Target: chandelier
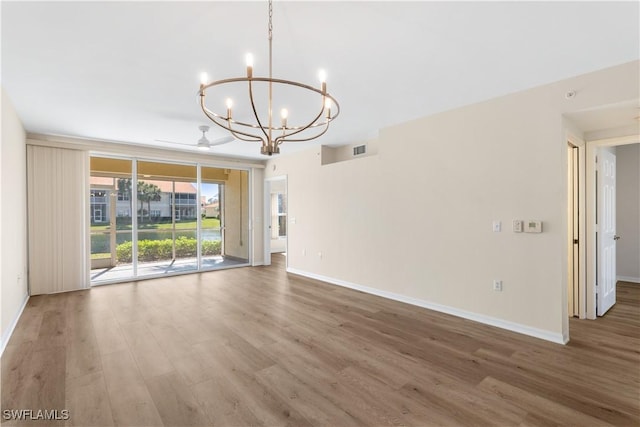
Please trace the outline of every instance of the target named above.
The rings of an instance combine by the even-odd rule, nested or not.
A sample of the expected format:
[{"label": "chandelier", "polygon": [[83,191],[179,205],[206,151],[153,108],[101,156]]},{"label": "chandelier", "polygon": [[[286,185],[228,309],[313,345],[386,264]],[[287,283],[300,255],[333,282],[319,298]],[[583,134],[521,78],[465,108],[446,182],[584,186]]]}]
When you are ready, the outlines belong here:
[{"label": "chandelier", "polygon": [[[269,65],[269,77],[253,77],[253,57],[250,53],[246,57],[246,77],[231,78],[209,82],[206,73],[202,73],[199,93],[201,110],[214,123],[230,132],[236,139],[252,142],[261,142],[261,154],[270,156],[280,152],[280,145],[285,142],[301,142],[316,139],[327,131],[330,123],[338,116],[340,108],[336,99],[327,92],[326,74],[323,70],[319,71],[320,87],[315,87],[295,81],[272,78],[272,51],[273,25],[272,21],[273,11],[272,0],[269,0],[268,25]],[[286,88],[284,87],[300,89],[298,92],[305,92],[307,98],[310,93],[317,100],[312,102],[313,112],[307,121],[300,124],[289,124],[289,111],[285,108],[281,108],[279,125],[274,123],[273,110],[274,88]],[[248,101],[245,112],[248,119],[240,118],[236,119],[233,108],[233,102],[232,98],[226,98],[226,113],[219,114],[211,110],[206,106],[205,100],[208,90],[215,88],[226,87],[240,83],[248,83]],[[267,109],[260,114],[256,102],[255,96],[259,85],[266,85],[267,101]]]}]

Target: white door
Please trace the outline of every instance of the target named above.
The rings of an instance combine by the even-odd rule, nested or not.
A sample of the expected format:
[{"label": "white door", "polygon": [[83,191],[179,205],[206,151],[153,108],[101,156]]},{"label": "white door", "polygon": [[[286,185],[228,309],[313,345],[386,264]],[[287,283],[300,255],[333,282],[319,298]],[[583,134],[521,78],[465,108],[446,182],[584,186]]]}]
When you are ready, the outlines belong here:
[{"label": "white door", "polygon": [[569,250],[568,287],[569,316],[579,316],[579,269],[580,265],[579,260],[579,185],[579,148],[569,144],[568,151],[568,158],[569,162],[568,166],[569,172],[568,193],[569,202],[568,206],[569,210],[568,215],[569,226],[568,245]]},{"label": "white door", "polygon": [[265,229],[264,230],[264,265],[271,265],[271,221],[269,220],[271,216],[271,180],[265,180],[264,185],[264,219],[265,217],[264,225]]},{"label": "white door", "polygon": [[615,155],[604,150],[599,150],[597,161],[597,177],[598,181],[597,196],[597,302],[597,315],[602,316],[616,303],[616,242],[618,238],[616,231],[616,159]]}]

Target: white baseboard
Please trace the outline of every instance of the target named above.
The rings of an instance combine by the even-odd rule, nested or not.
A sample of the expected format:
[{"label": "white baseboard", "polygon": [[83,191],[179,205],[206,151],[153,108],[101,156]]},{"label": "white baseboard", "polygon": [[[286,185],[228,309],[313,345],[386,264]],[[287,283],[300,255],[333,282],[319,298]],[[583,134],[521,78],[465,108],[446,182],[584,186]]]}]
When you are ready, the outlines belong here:
[{"label": "white baseboard", "polygon": [[564,334],[556,333],[484,315],[460,309],[415,298],[353,283],[292,268],[287,268],[287,272],[318,280],[332,284],[356,290],[389,299],[448,314],[489,325],[526,335],[560,344],[565,344],[570,340]]},{"label": "white baseboard", "polygon": [[618,276],[616,277],[617,281],[622,281],[636,283],[640,284],[640,277],[621,276]]},{"label": "white baseboard", "polygon": [[24,300],[21,306],[12,322],[9,327],[2,335],[0,343],[0,357],[1,357],[6,347],[6,346],[10,339],[18,322],[18,321],[22,314],[24,310],[29,299],[29,295],[26,295]]}]

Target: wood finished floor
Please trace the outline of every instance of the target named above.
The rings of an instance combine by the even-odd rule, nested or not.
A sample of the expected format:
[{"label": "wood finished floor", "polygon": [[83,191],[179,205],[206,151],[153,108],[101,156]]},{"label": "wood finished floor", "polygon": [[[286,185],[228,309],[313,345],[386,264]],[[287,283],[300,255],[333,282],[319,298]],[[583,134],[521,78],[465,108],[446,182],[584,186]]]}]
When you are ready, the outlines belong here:
[{"label": "wood finished floor", "polygon": [[[2,358],[2,409],[68,409],[72,418],[57,425],[94,426],[370,426],[403,425],[412,426],[565,425],[569,426],[640,425],[640,285],[618,284],[618,303],[605,317],[595,321],[570,320],[571,343],[563,346],[285,273],[281,257],[270,267],[244,268],[95,288],[91,290],[31,298]],[[51,422],[35,421],[27,422],[5,421],[3,425],[56,425]]]}]

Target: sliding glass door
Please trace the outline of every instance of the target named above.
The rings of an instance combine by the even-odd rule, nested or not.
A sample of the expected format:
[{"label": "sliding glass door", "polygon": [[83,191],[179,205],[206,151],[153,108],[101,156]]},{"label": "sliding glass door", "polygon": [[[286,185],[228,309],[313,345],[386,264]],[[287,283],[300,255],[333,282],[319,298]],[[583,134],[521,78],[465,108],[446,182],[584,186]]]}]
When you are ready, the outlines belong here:
[{"label": "sliding glass door", "polygon": [[137,161],[137,198],[138,202],[137,215],[137,273],[138,277],[162,275],[167,273],[193,271],[198,269],[197,252],[197,227],[199,207],[197,193],[197,167],[193,165],[171,164],[155,162]]},{"label": "sliding glass door", "polygon": [[[90,212],[92,223],[92,283],[103,283],[245,265],[249,264],[249,224],[248,171],[195,165],[138,160],[127,160],[92,157],[91,196]],[[128,162],[128,168],[117,162]]]},{"label": "sliding glass door", "polygon": [[208,167],[202,167],[200,192],[203,202],[202,225],[200,237],[200,244],[202,256],[202,269],[208,269],[249,263],[248,217],[249,213],[248,200],[248,171]]},{"label": "sliding glass door", "polygon": [[222,253],[227,263],[247,263],[249,260],[249,236],[248,232],[249,218],[248,193],[248,172],[239,170],[228,170],[228,175],[223,188],[223,213],[222,217],[223,243]]},{"label": "sliding glass door", "polygon": [[92,157],[90,164],[91,171],[90,182],[90,240],[91,262],[91,281],[114,280],[125,280],[134,276],[132,253],[132,195],[130,189],[130,183],[132,179],[132,160],[122,159]]}]

